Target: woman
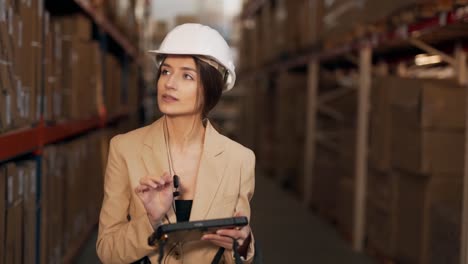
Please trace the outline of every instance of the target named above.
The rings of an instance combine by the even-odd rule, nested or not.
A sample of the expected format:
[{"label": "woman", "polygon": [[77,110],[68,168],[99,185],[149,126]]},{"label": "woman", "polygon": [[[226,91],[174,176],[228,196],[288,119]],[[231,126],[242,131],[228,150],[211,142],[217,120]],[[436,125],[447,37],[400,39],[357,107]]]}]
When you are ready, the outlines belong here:
[{"label": "woman", "polygon": [[[255,157],[252,151],[219,134],[205,117],[217,103],[222,93],[232,88],[235,81],[234,67],[228,45],[217,31],[199,24],[184,24],[171,31],[162,42],[160,50],[149,51],[155,53],[158,67],[157,90],[158,105],[164,116],[151,125],[114,137],[111,141],[105,178],[104,197],[100,217],[97,252],[103,263],[131,263],[147,256],[152,263],[158,263],[158,248],[148,246],[148,238],[159,225],[179,221],[212,219],[236,216],[250,216],[250,200],[254,191],[254,177]],[[204,235],[200,241],[187,242],[165,247],[163,263],[211,263],[216,254],[222,257],[221,263],[233,263],[233,238],[240,244],[238,250],[245,263],[251,263],[254,255],[254,241],[249,225],[239,229],[223,229],[214,234]],[[180,177],[179,197],[173,197],[173,175]],[[175,208],[171,207],[175,198]]]}]

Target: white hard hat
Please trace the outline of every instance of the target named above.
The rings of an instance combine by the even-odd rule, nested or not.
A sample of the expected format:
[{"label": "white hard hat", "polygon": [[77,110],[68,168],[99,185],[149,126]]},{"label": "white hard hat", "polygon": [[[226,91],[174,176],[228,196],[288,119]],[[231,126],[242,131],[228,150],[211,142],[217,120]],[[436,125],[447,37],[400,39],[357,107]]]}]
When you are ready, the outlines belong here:
[{"label": "white hard hat", "polygon": [[[229,46],[221,35],[215,30],[207,26],[199,24],[190,23],[177,26],[166,35],[158,50],[151,50],[148,52],[160,55],[189,55],[200,56],[201,59],[218,69],[224,77],[225,87],[223,87],[223,91],[228,91],[234,86],[236,78],[235,69],[231,52]],[[161,61],[157,61],[158,67],[160,66]],[[211,62],[207,61],[206,59],[213,61]]]}]

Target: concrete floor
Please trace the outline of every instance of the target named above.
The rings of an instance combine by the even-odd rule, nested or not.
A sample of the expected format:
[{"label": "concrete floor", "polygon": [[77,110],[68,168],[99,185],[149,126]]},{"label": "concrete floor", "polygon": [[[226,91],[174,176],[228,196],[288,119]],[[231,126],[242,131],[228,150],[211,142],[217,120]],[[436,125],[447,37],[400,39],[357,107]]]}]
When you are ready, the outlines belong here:
[{"label": "concrete floor", "polygon": [[[316,216],[308,210],[294,197],[281,189],[278,185],[271,180],[261,176],[257,176],[256,183],[256,191],[252,204],[252,228],[256,238],[263,252],[264,264],[303,263],[332,264],[371,264],[376,262],[365,255],[354,253],[349,244],[342,239],[331,225]],[[100,263],[95,252],[95,243],[98,232],[94,232],[88,243],[84,247],[82,253],[77,259],[76,263],[90,264]]]}]

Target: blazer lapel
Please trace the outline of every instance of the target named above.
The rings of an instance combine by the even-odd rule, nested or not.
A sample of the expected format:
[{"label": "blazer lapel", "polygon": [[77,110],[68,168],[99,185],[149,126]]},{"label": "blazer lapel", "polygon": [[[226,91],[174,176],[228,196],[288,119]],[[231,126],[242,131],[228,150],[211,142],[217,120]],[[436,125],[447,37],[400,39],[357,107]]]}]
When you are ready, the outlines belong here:
[{"label": "blazer lapel", "polygon": [[195,195],[190,216],[190,221],[206,219],[206,217],[212,204],[213,200],[217,193],[224,174],[227,163],[227,157],[223,154],[225,146],[225,140],[212,126],[208,120],[205,134],[204,147],[202,155],[196,183]]},{"label": "blazer lapel", "polygon": [[[144,141],[144,145],[142,153],[142,158],[145,165],[146,169],[150,175],[154,175],[158,177],[162,176],[164,172],[169,172],[168,159],[164,137],[164,133],[163,118],[160,118],[151,125],[149,132],[145,136]],[[174,210],[170,209],[167,215],[171,223],[176,223],[176,218]],[[164,223],[168,220],[164,219]]]},{"label": "blazer lapel", "polygon": [[[195,189],[195,194],[190,217],[190,221],[205,219],[208,213],[214,198],[216,195],[224,174],[227,163],[227,157],[223,154],[226,140],[214,129],[209,121],[207,123],[204,142],[204,147],[200,163]],[[142,153],[142,159],[149,174],[160,177],[165,172],[169,172],[168,159],[164,136],[163,118],[161,118],[151,125],[149,132],[145,135]],[[167,215],[171,223],[175,223],[176,219],[175,212],[171,208]],[[164,218],[164,223],[168,222]]]}]

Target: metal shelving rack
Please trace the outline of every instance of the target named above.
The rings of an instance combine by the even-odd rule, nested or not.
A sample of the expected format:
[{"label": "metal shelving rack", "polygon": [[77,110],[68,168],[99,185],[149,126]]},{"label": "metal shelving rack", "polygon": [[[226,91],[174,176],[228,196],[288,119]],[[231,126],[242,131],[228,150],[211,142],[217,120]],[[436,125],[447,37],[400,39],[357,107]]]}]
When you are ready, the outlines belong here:
[{"label": "metal shelving rack", "polygon": [[[22,156],[32,154],[37,165],[37,182],[41,183],[41,174],[42,152],[45,146],[56,143],[69,138],[81,135],[94,130],[104,128],[121,120],[124,119],[130,115],[129,110],[124,108],[119,112],[112,115],[108,115],[105,107],[101,107],[97,116],[81,120],[72,120],[60,122],[53,124],[46,124],[41,116],[39,123],[33,127],[15,130],[0,134],[0,162],[2,163],[7,161],[14,160]],[[82,12],[87,13],[104,36],[100,36],[101,47],[107,47],[106,40],[109,36],[124,52],[123,56],[131,58],[137,63],[139,62],[139,53],[137,48],[109,21],[101,14],[95,11],[87,2],[78,0],[69,0],[67,3],[61,2],[62,5],[71,5],[75,3],[80,7]],[[72,263],[82,246],[87,240],[97,225],[97,221],[86,228],[86,232],[82,234],[82,238],[79,244],[72,248],[67,249],[67,253],[63,258],[63,263]],[[37,217],[36,222],[38,235],[36,241],[36,263],[40,263],[40,228],[41,210],[40,203],[41,199],[40,184],[38,184],[37,195],[36,199],[37,203]],[[124,64],[128,61],[124,59]]]},{"label": "metal shelving rack", "polygon": [[[318,95],[319,70],[321,63],[344,56],[358,67],[359,71],[357,127],[355,170],[356,178],[354,204],[355,210],[352,246],[357,251],[363,251],[364,240],[365,203],[368,160],[367,161],[369,116],[371,84],[373,70],[372,57],[380,53],[400,47],[414,46],[428,53],[440,55],[442,60],[455,67],[459,83],[466,86],[468,96],[466,55],[467,46],[458,45],[454,50],[455,56],[448,55],[427,43],[435,40],[456,40],[466,33],[466,28],[458,28],[468,24],[468,6],[462,6],[447,12],[442,12],[435,16],[412,24],[408,24],[387,32],[374,33],[352,41],[340,47],[329,50],[321,50],[312,46],[309,52],[294,54],[274,62],[248,74],[241,75],[242,79],[255,79],[270,73],[299,66],[308,66],[308,83],[307,112],[305,149],[304,188],[304,199],[307,206],[312,195],[313,169],[310,165],[314,162],[316,144],[319,140],[316,124],[317,114],[321,105],[320,101],[323,95]],[[465,143],[465,161],[464,188],[462,208],[461,264],[468,263],[468,139]],[[266,1],[262,0],[250,0],[245,6],[240,19],[248,19],[260,10]],[[356,57],[348,56],[353,52],[360,54]],[[467,112],[466,127],[468,127],[468,102],[466,112]],[[468,137],[468,129],[466,129],[466,137]]]}]

